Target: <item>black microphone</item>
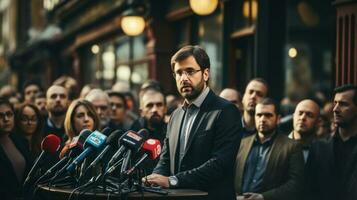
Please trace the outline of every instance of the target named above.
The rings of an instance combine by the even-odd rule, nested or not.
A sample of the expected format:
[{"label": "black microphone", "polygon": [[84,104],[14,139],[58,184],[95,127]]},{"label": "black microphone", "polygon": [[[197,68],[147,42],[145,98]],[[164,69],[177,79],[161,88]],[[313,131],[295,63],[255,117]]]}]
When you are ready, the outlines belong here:
[{"label": "black microphone", "polygon": [[155,139],[150,139],[146,140],[141,149],[141,150],[143,153],[143,154],[131,168],[125,172],[125,175],[131,175],[136,168],[148,158],[151,160],[155,160],[161,153],[161,144],[159,140]]},{"label": "black microphone", "polygon": [[45,157],[50,154],[54,154],[59,150],[61,142],[61,139],[57,136],[53,134],[49,134],[42,140],[41,147],[42,151],[40,155],[39,155],[30,171],[27,176],[24,182],[24,187],[28,185],[34,177],[38,169],[43,165],[44,161],[44,157]]},{"label": "black microphone", "polygon": [[124,132],[121,130],[117,130],[113,132],[107,137],[106,144],[105,148],[104,148],[92,162],[88,167],[86,170],[86,171],[91,168],[98,164],[100,160],[102,160],[105,155],[115,144],[119,137],[123,135]]},{"label": "black microphone", "polygon": [[102,129],[101,132],[103,134],[107,136],[108,137],[113,131],[114,133],[114,129],[113,129],[109,127],[106,127]]},{"label": "black microphone", "polygon": [[[107,169],[109,169],[120,157],[123,153],[128,151],[128,150],[136,152],[140,149],[143,143],[148,135],[147,131],[144,129],[141,130],[137,132],[135,132],[131,130],[127,131],[119,140],[118,142],[120,147],[119,148],[112,157],[109,161],[107,165]],[[131,154],[131,152],[130,151],[130,155],[126,154],[127,155],[126,157],[130,156]]]}]

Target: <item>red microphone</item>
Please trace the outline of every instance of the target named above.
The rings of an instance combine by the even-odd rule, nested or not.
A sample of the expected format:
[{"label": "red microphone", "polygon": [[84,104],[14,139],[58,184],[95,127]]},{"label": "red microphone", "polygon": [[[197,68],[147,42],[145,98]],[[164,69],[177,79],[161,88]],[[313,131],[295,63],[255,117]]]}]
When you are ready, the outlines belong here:
[{"label": "red microphone", "polygon": [[49,134],[43,139],[41,143],[41,147],[42,151],[47,152],[51,154],[53,154],[57,152],[60,147],[61,139],[57,136],[53,134]]},{"label": "red microphone", "polygon": [[145,153],[143,154],[148,154],[148,155],[151,160],[155,160],[161,153],[161,145],[159,140],[155,139],[149,139],[147,140],[146,140],[142,147],[142,149],[141,151]]},{"label": "red microphone", "polygon": [[41,153],[36,160],[33,166],[28,174],[24,183],[24,187],[25,186],[33,179],[35,174],[38,170],[43,165],[44,161],[44,157],[45,157],[50,154],[54,154],[58,151],[60,147],[61,139],[57,136],[53,134],[49,134],[42,140],[41,147],[42,151]]},{"label": "red microphone", "polygon": [[161,144],[159,140],[155,139],[149,139],[147,140],[146,140],[142,147],[141,151],[144,153],[140,159],[134,164],[134,166],[125,172],[125,175],[129,175],[133,173],[133,172],[145,159],[149,157],[149,159],[154,160],[161,154]]}]

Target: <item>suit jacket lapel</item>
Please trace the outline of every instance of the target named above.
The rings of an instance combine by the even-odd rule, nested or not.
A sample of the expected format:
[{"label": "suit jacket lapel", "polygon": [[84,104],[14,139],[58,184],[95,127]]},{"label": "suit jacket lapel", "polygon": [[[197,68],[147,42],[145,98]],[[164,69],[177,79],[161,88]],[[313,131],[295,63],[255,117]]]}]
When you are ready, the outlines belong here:
[{"label": "suit jacket lapel", "polygon": [[171,119],[174,120],[171,127],[170,128],[169,142],[170,152],[170,161],[171,159],[170,165],[170,169],[172,174],[174,174],[175,170],[176,163],[175,162],[175,158],[177,147],[181,126],[183,119],[183,117],[185,113],[183,109],[182,108],[178,108],[177,114],[175,118]]},{"label": "suit jacket lapel", "polygon": [[195,119],[192,125],[188,140],[187,141],[187,142],[184,155],[186,155],[186,154],[192,143],[193,139],[195,135],[198,131],[198,128],[202,121],[204,117],[202,117],[203,113],[202,110],[200,110]]},{"label": "suit jacket lapel", "polygon": [[243,140],[242,140],[237,157],[236,156],[235,169],[235,183],[236,193],[241,194],[242,190],[241,192],[243,178],[244,170],[246,164],[246,160],[253,144],[256,134],[252,134],[254,135],[249,136]]},{"label": "suit jacket lapel", "polygon": [[200,108],[199,112],[193,122],[187,142],[184,155],[186,154],[192,143],[193,139],[195,136],[198,131],[199,133],[199,128],[202,122],[205,118],[204,114],[208,113],[207,112],[207,108],[214,97],[215,94],[210,90],[206,98],[203,102]]},{"label": "suit jacket lapel", "polygon": [[276,161],[278,157],[279,153],[279,152],[283,149],[279,148],[283,146],[282,141],[280,136],[277,131],[275,134],[278,134],[274,137],[276,137],[273,142],[268,158],[268,162],[267,165],[263,178],[262,188],[264,189],[266,187],[265,184],[265,183],[269,182],[266,180],[270,180],[269,177],[271,171],[275,166],[276,168]]}]

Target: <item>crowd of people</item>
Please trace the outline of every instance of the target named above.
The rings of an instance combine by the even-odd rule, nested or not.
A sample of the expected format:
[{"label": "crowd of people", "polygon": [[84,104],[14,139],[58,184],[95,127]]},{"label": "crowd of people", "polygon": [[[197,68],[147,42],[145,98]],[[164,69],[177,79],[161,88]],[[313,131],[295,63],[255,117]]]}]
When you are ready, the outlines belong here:
[{"label": "crowd of people", "polygon": [[316,95],[293,101],[285,100],[278,104],[269,94],[269,85],[263,78],[253,78],[247,84],[242,94],[234,88],[225,88],[218,95],[209,87],[210,69],[210,60],[204,49],[198,46],[185,46],[172,56],[171,67],[179,96],[164,94],[161,84],[154,80],[149,80],[143,84],[138,94],[133,94],[116,87],[106,90],[90,85],[84,86],[81,92],[77,92],[76,80],[67,76],[61,77],[45,90],[40,83],[32,80],[26,82],[20,92],[8,85],[1,87],[0,94],[0,189],[1,199],[14,199],[23,196],[23,183],[35,160],[41,154],[41,141],[49,134],[56,134],[62,142],[58,157],[62,157],[67,153],[69,143],[84,130],[102,130],[107,127],[116,130],[126,130],[138,131],[144,128],[149,134],[148,138],[158,139],[163,145],[161,157],[142,166],[149,175],[142,178],[144,184],[159,186],[166,188],[188,188],[208,191],[208,199],[247,199],[266,200],[307,199],[357,199],[357,100],[357,85],[344,85],[336,88],[331,94],[332,100]]}]

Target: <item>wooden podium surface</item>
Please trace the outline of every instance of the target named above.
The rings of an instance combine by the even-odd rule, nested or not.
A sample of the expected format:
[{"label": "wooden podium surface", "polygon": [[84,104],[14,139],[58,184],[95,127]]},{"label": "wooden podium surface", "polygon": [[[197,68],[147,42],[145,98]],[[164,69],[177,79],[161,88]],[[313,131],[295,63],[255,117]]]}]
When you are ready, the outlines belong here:
[{"label": "wooden podium surface", "polygon": [[[141,199],[150,200],[157,200],[155,199],[164,200],[203,200],[207,199],[208,193],[203,191],[187,189],[165,189],[168,193],[167,195],[163,195],[146,192],[143,193],[135,192],[129,194],[127,199],[132,200],[143,200]],[[37,191],[35,197],[39,200],[67,200],[69,197],[73,189],[67,189],[50,187],[44,187],[40,186]],[[81,200],[101,200],[120,199],[118,195],[114,194],[106,193],[99,193],[101,192],[95,193],[91,191],[80,195],[79,197],[77,192],[72,195],[72,199]]]}]

